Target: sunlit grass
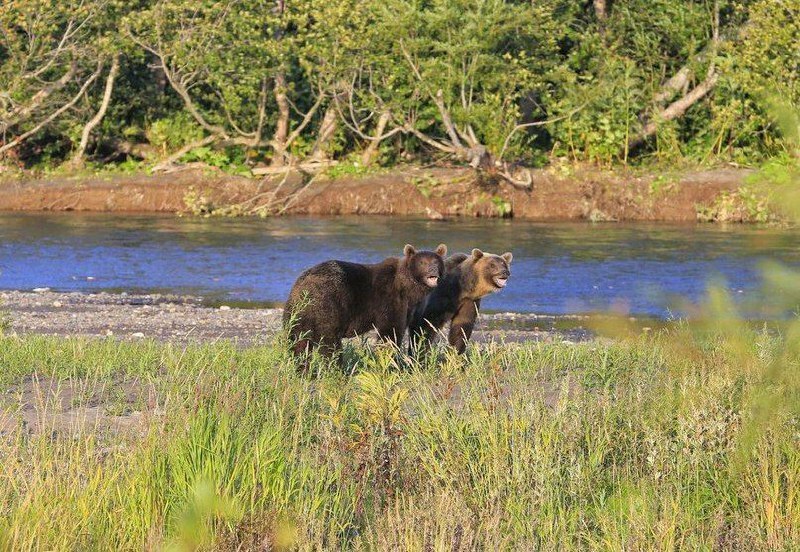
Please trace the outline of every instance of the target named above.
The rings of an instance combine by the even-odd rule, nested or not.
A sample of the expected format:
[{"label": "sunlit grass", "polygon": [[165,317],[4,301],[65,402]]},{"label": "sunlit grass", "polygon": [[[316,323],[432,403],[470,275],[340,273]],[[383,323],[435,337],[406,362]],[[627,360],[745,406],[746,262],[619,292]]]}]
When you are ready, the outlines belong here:
[{"label": "sunlit grass", "polygon": [[[396,361],[394,351],[351,349],[352,375],[330,365],[317,365],[316,377],[299,376],[283,342],[243,349],[226,343],[185,347],[170,345],[37,337],[0,337],[4,412],[21,420],[24,408],[43,410],[41,427],[8,424],[0,443],[0,547],[13,550],[114,549],[256,549],[267,546],[303,549],[612,549],[796,549],[800,544],[800,427],[797,404],[798,351],[791,335],[743,329],[711,332],[681,325],[650,335],[623,338],[613,343],[496,345],[473,350],[463,359],[450,354],[423,366]],[[68,425],[58,414],[93,406],[91,388],[132,385],[152,388],[149,398],[106,410],[101,422]],[[55,394],[78,381],[85,391],[65,407],[52,399],[31,403],[19,390],[35,378]],[[103,421],[128,416],[135,420],[123,430],[109,430]]]}]

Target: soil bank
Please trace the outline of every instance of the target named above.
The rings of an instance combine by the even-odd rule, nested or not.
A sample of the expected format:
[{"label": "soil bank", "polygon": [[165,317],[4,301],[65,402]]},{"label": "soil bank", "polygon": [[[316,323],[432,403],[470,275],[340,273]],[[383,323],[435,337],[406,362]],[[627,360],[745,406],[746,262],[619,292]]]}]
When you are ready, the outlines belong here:
[{"label": "soil bank", "polygon": [[36,179],[0,178],[0,210],[13,211],[176,212],[183,212],[201,206],[206,210],[235,209],[252,212],[265,205],[278,206],[284,215],[394,215],[439,218],[463,216],[510,216],[528,220],[659,221],[684,222],[697,220],[698,209],[714,205],[721,195],[739,189],[752,171],[734,168],[687,172],[679,174],[638,176],[628,172],[583,170],[562,174],[552,169],[533,170],[530,189],[520,189],[502,181],[487,182],[469,168],[406,168],[389,173],[337,178],[317,177],[310,183],[302,174],[275,175],[262,179],[233,176],[214,170],[191,168],[166,174]]}]

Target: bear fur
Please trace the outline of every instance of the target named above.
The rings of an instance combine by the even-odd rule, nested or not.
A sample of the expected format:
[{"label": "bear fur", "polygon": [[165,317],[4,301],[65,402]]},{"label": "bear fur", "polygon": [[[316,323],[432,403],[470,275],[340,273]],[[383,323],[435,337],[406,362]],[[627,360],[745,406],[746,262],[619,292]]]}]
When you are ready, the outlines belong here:
[{"label": "bear fur", "polygon": [[510,274],[510,266],[513,256],[510,251],[497,256],[474,248],[471,255],[456,254],[446,259],[445,263],[446,273],[438,287],[419,305],[413,314],[409,328],[411,351],[416,346],[426,349],[436,336],[449,321],[450,324],[448,339],[449,345],[455,348],[458,353],[463,353],[474,328],[479,311],[481,298],[505,287]]},{"label": "bear fur", "polygon": [[305,271],[296,281],[291,291],[284,310],[283,322],[293,343],[292,348],[297,356],[307,355],[314,346],[323,354],[330,355],[340,349],[342,338],[355,336],[376,329],[380,338],[400,344],[414,310],[438,284],[444,275],[443,258],[447,251],[445,244],[440,244],[435,251],[417,251],[412,245],[405,245],[403,257],[386,259],[380,263],[368,265],[335,260],[323,262]]}]

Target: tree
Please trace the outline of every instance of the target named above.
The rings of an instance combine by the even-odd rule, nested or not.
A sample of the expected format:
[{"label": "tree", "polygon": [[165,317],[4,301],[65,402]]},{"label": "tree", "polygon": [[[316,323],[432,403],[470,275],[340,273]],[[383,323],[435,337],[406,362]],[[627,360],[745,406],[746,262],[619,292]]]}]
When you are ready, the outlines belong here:
[{"label": "tree", "polygon": [[255,147],[269,142],[268,125],[269,86],[280,87],[281,83],[274,78],[282,54],[274,39],[274,29],[281,23],[273,10],[274,2],[264,0],[253,2],[231,0],[226,2],[179,0],[159,0],[151,8],[132,15],[126,22],[127,31],[132,40],[154,57],[156,66],[165,76],[169,85],[182,101],[184,108],[206,134],[178,151],[170,160],[176,160],[193,148],[218,142]]},{"label": "tree", "polygon": [[[374,25],[369,44],[361,51],[360,64],[352,76],[344,95],[348,100],[348,113],[351,125],[363,138],[375,142],[398,133],[410,136],[426,147],[468,163],[474,167],[493,171],[500,155],[522,145],[525,134],[516,132],[520,120],[522,99],[547,89],[548,74],[558,62],[558,27],[555,15],[556,2],[512,2],[500,0],[436,0],[427,2],[393,0],[374,5]],[[377,120],[375,136],[369,136],[364,129],[364,122]],[[514,143],[509,147],[510,135]]]},{"label": "tree", "polygon": [[6,154],[64,116],[75,106],[101,74],[105,66],[105,59],[98,55],[94,38],[95,22],[103,18],[105,6],[102,2],[86,0],[76,5],[68,5],[57,0],[11,0],[0,6],[0,129],[0,156]]}]

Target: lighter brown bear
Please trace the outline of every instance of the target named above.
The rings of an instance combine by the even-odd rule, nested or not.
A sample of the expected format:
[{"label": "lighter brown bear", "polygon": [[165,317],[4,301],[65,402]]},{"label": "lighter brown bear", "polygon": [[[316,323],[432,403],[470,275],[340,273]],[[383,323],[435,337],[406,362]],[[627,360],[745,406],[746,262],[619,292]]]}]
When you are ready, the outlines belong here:
[{"label": "lighter brown bear", "polygon": [[479,249],[473,249],[471,255],[457,254],[445,259],[445,276],[433,292],[414,311],[409,328],[411,351],[418,347],[424,351],[449,321],[448,343],[462,354],[474,328],[479,311],[481,298],[505,287],[510,276],[510,266],[513,256],[510,251],[499,255],[485,253]]}]

